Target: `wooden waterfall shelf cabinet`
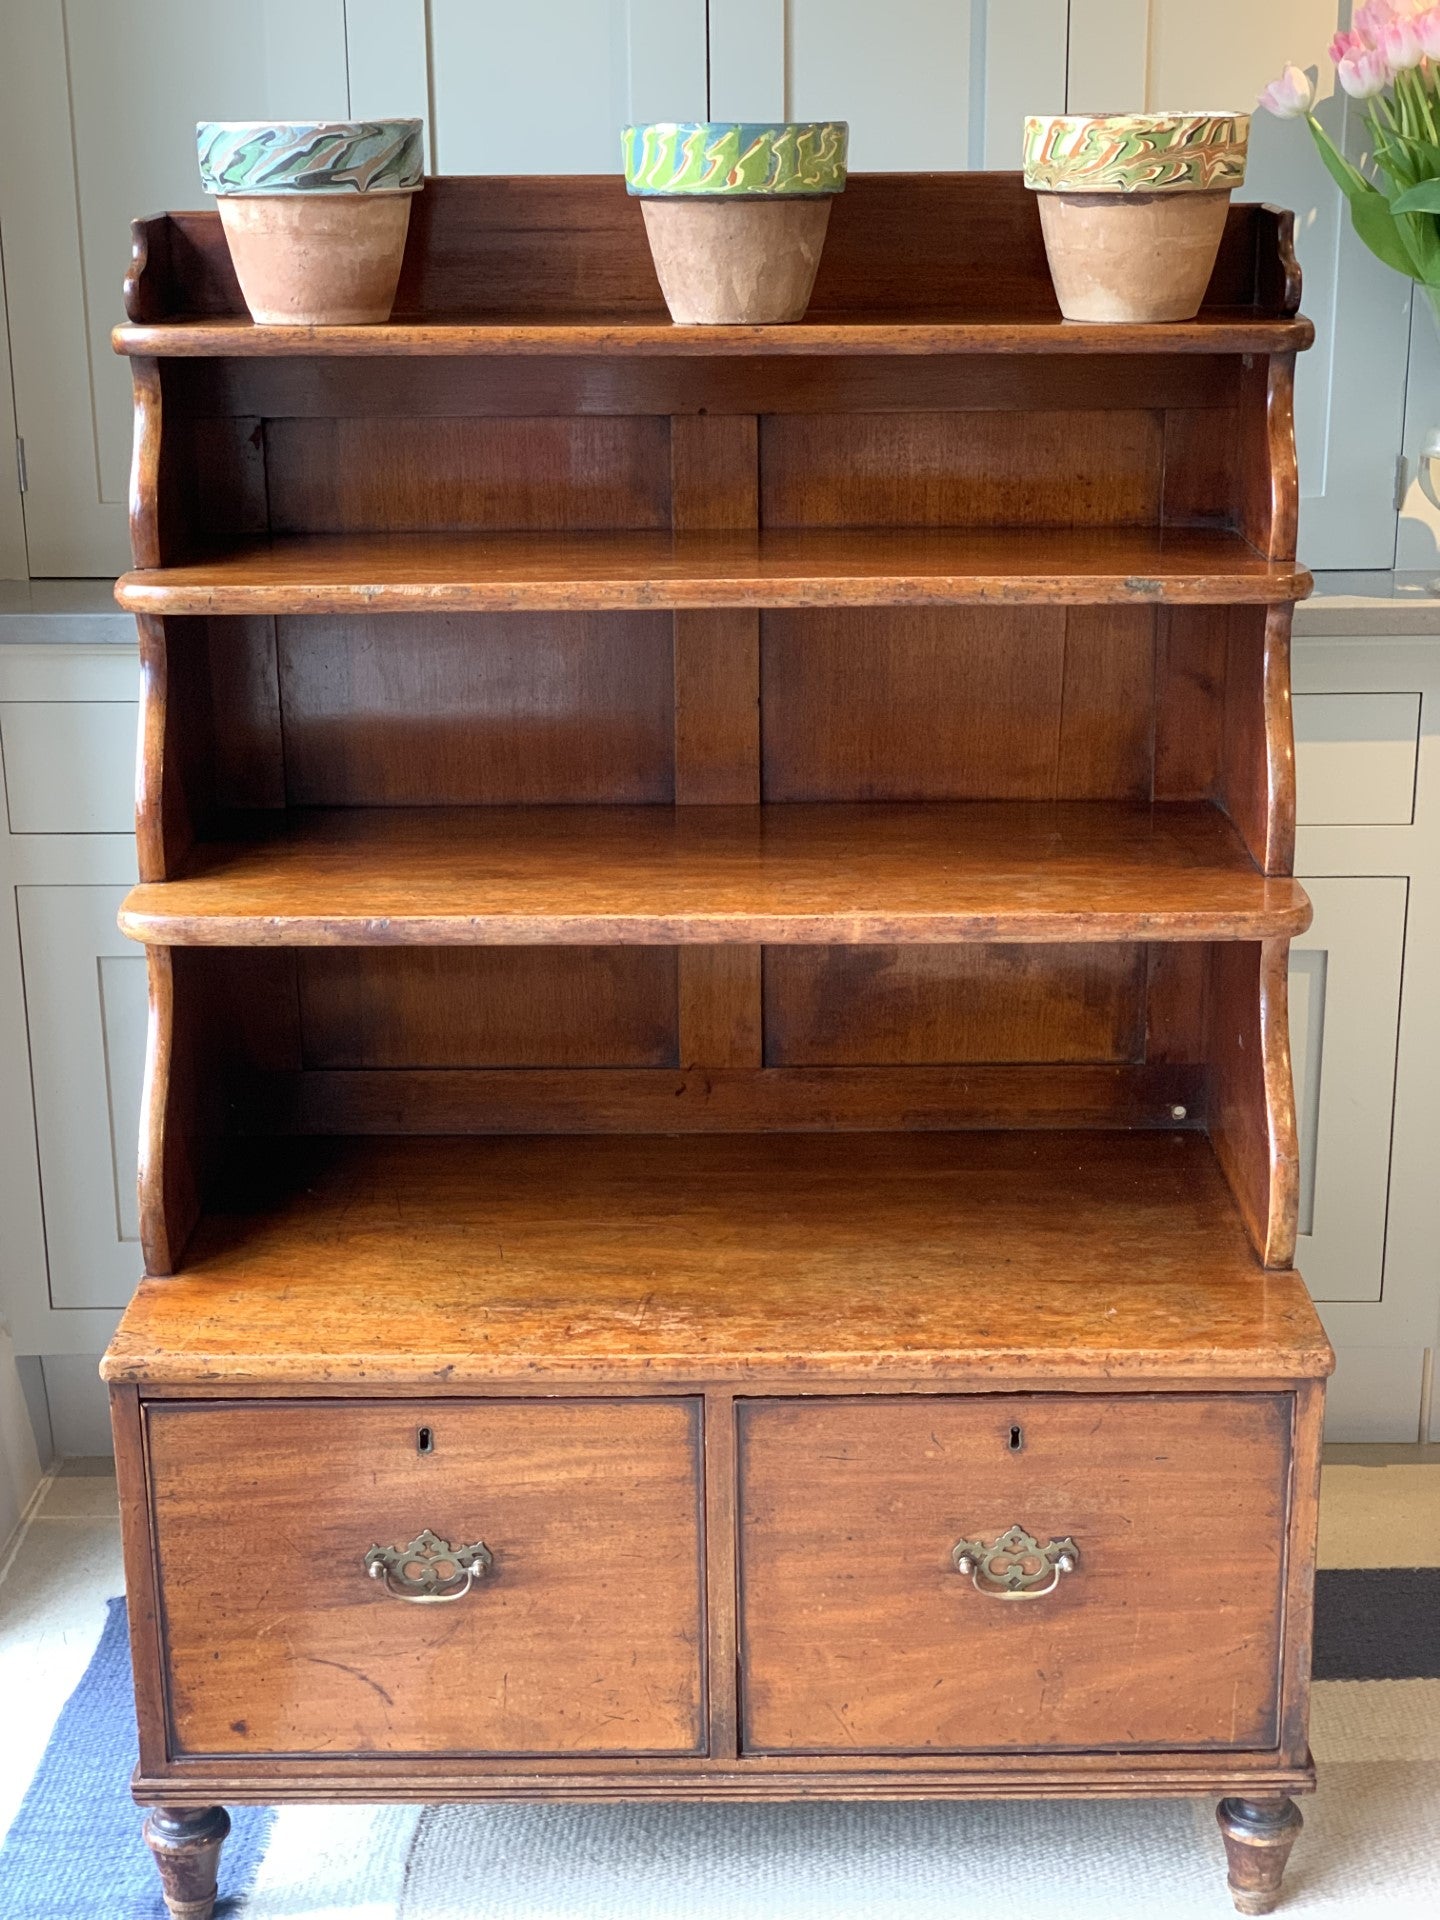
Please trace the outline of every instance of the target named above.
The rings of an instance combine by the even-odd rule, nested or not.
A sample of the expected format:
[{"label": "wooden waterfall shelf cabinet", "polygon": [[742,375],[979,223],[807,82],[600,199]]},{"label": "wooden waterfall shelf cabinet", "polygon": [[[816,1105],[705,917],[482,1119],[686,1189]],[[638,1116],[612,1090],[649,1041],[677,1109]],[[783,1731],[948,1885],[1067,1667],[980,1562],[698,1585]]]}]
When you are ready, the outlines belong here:
[{"label": "wooden waterfall shelf cabinet", "polygon": [[[675,329],[665,321],[637,209],[615,180],[432,180],[417,201],[395,322],[380,329],[257,329],[247,321],[214,215],[138,222],[127,302],[137,405],[131,606],[145,669],[136,887],[121,921],[147,947],[152,1003],[139,1213],[147,1274],[107,1357],[121,1479],[147,1831],[174,1914],[204,1920],[231,1800],[1217,1794],[1237,1906],[1268,1911],[1310,1785],[1306,1698],[1325,1339],[1293,1267],[1298,1167],[1285,1019],[1286,948],[1310,912],[1293,878],[1290,607],[1310,584],[1294,560],[1293,354],[1308,343],[1286,214],[1235,206],[1204,311],[1184,327],[1067,327],[1055,312],[1033,200],[1011,176],[861,176],[838,202],[810,317],[796,328]],[[280,1540],[307,1573],[279,1584],[232,1577]]]}]

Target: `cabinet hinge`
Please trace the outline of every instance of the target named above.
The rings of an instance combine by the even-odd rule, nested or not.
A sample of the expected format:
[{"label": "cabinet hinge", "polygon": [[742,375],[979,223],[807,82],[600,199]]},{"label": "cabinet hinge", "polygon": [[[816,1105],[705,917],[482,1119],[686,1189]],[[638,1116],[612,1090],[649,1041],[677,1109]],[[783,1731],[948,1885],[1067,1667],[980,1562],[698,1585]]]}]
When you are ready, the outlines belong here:
[{"label": "cabinet hinge", "polygon": [[1402,511],[1405,505],[1409,486],[1408,460],[1405,454],[1401,453],[1396,457],[1395,481],[1393,505],[1396,511]]},{"label": "cabinet hinge", "polygon": [[17,436],[15,442],[16,464],[19,491],[23,494],[28,491],[28,475],[25,445],[23,438]]}]

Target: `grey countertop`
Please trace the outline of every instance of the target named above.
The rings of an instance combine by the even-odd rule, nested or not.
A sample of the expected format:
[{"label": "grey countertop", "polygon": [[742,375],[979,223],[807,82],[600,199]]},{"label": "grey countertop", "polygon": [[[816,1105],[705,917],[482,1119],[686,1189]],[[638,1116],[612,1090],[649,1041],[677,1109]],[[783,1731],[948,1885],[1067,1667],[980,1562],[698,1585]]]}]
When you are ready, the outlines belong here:
[{"label": "grey countertop", "polygon": [[0,644],[137,644],[133,617],[123,613],[114,604],[112,580],[102,579],[0,581]]},{"label": "grey countertop", "polygon": [[[1346,573],[1317,571],[1315,595],[1296,610],[1295,632],[1298,637],[1440,636],[1440,574],[1374,572]],[[108,579],[73,580],[0,581],[0,644],[136,644],[133,619],[115,608]]]}]

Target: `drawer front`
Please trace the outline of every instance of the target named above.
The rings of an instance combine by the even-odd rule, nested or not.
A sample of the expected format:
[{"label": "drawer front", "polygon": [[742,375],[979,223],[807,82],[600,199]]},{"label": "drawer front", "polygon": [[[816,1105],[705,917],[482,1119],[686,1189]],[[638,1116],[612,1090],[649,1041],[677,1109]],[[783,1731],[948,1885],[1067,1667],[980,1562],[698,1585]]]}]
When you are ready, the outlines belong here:
[{"label": "drawer front", "polygon": [[[1291,1407],[1287,1395],[932,1398],[743,1402],[739,1411],[744,1743],[748,1751],[829,1753],[1182,1747],[1261,1748],[1275,1745]],[[1073,1539],[1077,1565],[1062,1571],[1063,1547],[1015,1567],[1028,1586],[1008,1590],[1009,1560],[983,1557],[1014,1526],[1043,1548]],[[974,1543],[974,1573],[954,1564],[960,1542]]]},{"label": "drawer front", "polygon": [[[695,1754],[705,1746],[698,1400],[659,1401],[287,1403],[150,1406],[147,1427],[173,1755]],[[366,1567],[369,1549],[405,1549],[427,1528],[450,1548],[485,1546],[468,1573],[442,1562],[429,1570],[437,1598],[409,1598],[427,1579],[422,1557]]]}]

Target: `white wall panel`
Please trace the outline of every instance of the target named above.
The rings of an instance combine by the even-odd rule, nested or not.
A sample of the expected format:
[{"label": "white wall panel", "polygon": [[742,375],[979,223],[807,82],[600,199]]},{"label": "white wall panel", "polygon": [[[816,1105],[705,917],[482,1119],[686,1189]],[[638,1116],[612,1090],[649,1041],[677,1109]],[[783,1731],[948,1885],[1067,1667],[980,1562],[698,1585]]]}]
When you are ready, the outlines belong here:
[{"label": "white wall panel", "polygon": [[1296,1261],[1317,1301],[1380,1301],[1383,1293],[1393,1118],[1408,884],[1404,878],[1378,877],[1304,878],[1315,909],[1312,927],[1291,946],[1290,1028],[1301,1158],[1300,1231]]},{"label": "white wall panel", "polygon": [[983,88],[979,91],[983,114],[978,143],[972,133],[970,163],[993,169],[1016,169],[1023,161],[1023,122],[1028,115],[1064,111],[1067,99],[1067,59],[1069,39],[1069,0],[988,0],[984,10],[982,43],[976,52],[982,56]]},{"label": "white wall panel", "polygon": [[344,0],[350,117],[359,119],[417,117],[425,121],[426,171],[435,171],[430,145],[429,43],[426,0]]},{"label": "white wall panel", "polygon": [[24,504],[31,573],[39,575],[108,574],[128,564],[125,510],[130,441],[129,370],[111,351],[108,333],[122,314],[121,287],[129,256],[129,222],[137,214],[201,205],[193,126],[201,118],[347,116],[344,0],[159,0],[0,0],[0,229],[4,239],[17,416],[26,445],[30,485]]},{"label": "white wall panel", "polygon": [[706,115],[705,0],[556,0],[545,6],[515,6],[512,0],[430,0],[428,11],[436,170],[449,173],[615,173],[620,169],[620,127],[634,118],[705,119]]},{"label": "white wall panel", "polygon": [[8,324],[6,308],[3,251],[3,233],[0,233],[0,581],[29,577],[18,461],[13,450],[16,433]]},{"label": "white wall panel", "polygon": [[786,30],[786,115],[800,120],[843,119],[850,123],[850,163],[857,171],[951,169],[966,166],[970,152],[972,0],[936,8],[927,0],[890,0],[878,6],[871,0],[788,0]]},{"label": "white wall panel", "polygon": [[1014,167],[1019,164],[1021,123],[1027,112],[1058,110],[1064,105],[1068,0],[958,0],[941,7],[928,0],[894,0],[882,7],[865,0],[710,0],[710,114],[718,118],[846,119],[850,125],[850,161],[856,171]]},{"label": "white wall panel", "polygon": [[709,0],[709,118],[759,121],[784,119],[786,112],[787,0]]},{"label": "white wall panel", "polygon": [[144,957],[114,924],[123,888],[48,886],[21,886],[18,901],[51,1304],[58,1309],[123,1307],[140,1276],[142,1266],[134,1201],[146,1016]]}]

